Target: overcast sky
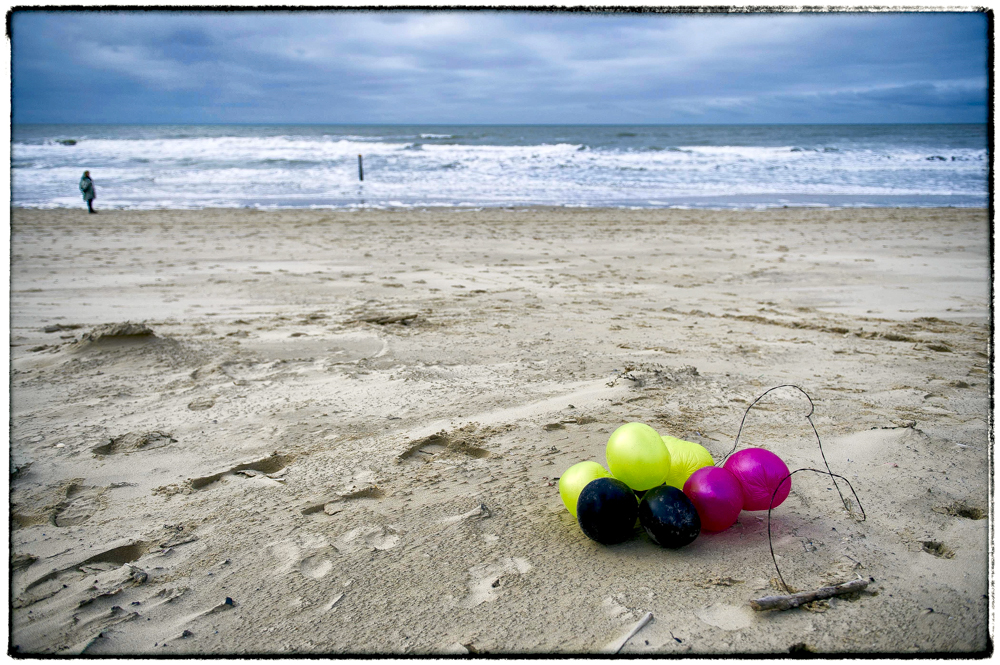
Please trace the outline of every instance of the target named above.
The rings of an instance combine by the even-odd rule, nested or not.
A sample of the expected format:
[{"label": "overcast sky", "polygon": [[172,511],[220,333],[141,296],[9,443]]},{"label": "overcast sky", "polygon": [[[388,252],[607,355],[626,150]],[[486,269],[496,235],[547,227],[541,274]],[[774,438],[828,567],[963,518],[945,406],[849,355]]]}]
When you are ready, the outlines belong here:
[{"label": "overcast sky", "polygon": [[986,122],[987,101],[987,21],[983,13],[678,15],[648,14],[603,15],[473,11],[391,12],[150,12],[18,11],[12,17],[12,103],[15,122],[174,123],[653,123]]}]

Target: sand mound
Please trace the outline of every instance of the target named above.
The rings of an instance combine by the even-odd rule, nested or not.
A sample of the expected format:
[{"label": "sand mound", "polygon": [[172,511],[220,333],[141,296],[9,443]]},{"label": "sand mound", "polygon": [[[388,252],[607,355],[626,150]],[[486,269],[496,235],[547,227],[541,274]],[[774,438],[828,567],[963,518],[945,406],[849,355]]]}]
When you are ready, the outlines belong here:
[{"label": "sand mound", "polygon": [[153,330],[144,324],[138,323],[125,322],[99,325],[83,335],[80,341],[84,343],[99,343],[109,341],[116,341],[155,337]]}]

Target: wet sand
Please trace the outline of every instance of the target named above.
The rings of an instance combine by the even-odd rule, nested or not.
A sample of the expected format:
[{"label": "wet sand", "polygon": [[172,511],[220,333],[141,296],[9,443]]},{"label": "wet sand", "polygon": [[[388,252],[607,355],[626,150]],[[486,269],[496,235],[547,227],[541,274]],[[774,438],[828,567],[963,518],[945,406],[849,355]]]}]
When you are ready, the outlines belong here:
[{"label": "wet sand", "polygon": [[[13,210],[11,244],[11,645],[37,654],[576,654],[602,651],[651,611],[654,618],[621,648],[627,654],[910,653],[980,651],[987,645],[989,462],[989,228],[986,210],[963,209],[709,211],[529,209],[467,211],[151,211]],[[604,463],[604,446],[612,430],[631,420],[704,445],[718,462],[730,451],[746,406],[770,387],[791,383],[808,391],[829,467],[853,483],[868,519],[859,523],[843,508],[827,478],[797,473],[791,495],[772,515],[774,549],[786,581],[802,590],[858,577],[875,580],[861,593],[783,612],[754,613],[748,600],[777,592],[764,512],[743,512],[735,526],[678,550],[661,549],[642,534],[611,548],[586,539],[561,503],[555,481],[571,464],[588,459]],[[801,395],[782,389],[751,411],[740,443],[777,452],[792,469],[822,465]]]}]

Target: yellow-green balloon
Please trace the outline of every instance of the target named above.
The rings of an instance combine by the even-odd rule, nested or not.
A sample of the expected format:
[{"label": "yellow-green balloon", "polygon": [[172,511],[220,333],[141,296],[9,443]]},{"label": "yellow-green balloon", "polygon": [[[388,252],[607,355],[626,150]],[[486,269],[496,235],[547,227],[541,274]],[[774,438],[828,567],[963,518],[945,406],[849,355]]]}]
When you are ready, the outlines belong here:
[{"label": "yellow-green balloon", "polygon": [[665,480],[666,484],[682,490],[686,481],[696,470],[708,466],[714,466],[714,461],[709,451],[699,444],[674,437],[665,435],[661,437],[669,450],[671,463],[670,471]]},{"label": "yellow-green balloon", "polygon": [[607,477],[611,475],[606,469],[597,462],[585,461],[573,465],[560,476],[558,483],[560,495],[565,506],[575,518],[577,514],[577,502],[580,494],[585,486],[592,481],[599,478]]},{"label": "yellow-green balloon", "polygon": [[670,471],[670,454],[660,435],[651,427],[645,424],[633,422],[621,426],[611,434],[606,447],[606,457],[609,468],[614,477],[624,482],[634,490],[646,490],[662,484]]}]

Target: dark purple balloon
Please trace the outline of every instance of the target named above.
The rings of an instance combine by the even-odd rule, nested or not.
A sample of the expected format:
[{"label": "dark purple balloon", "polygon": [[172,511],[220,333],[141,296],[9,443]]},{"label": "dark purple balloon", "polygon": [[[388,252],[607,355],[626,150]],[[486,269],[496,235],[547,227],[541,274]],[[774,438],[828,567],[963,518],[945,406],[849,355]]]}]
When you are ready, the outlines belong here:
[{"label": "dark purple balloon", "polygon": [[700,533],[702,527],[698,512],[688,497],[679,488],[662,485],[647,491],[639,504],[639,519],[648,536],[660,546],[673,549],[682,547],[694,541]]},{"label": "dark purple balloon", "polygon": [[638,504],[635,494],[624,482],[611,477],[594,479],[584,487],[579,496],[577,504],[577,519],[582,530],[589,538],[604,544],[616,544],[633,537],[635,524],[638,514]]},{"label": "dark purple balloon", "polygon": [[739,480],[744,496],[744,510],[751,511],[766,510],[770,507],[777,507],[788,497],[791,486],[788,467],[776,454],[761,448],[748,448],[740,451],[730,456],[723,466]]},{"label": "dark purple balloon", "polygon": [[700,517],[703,531],[723,531],[734,524],[744,504],[743,492],[739,482],[731,472],[722,467],[709,466],[696,470],[685,483],[683,490],[694,505]]}]

